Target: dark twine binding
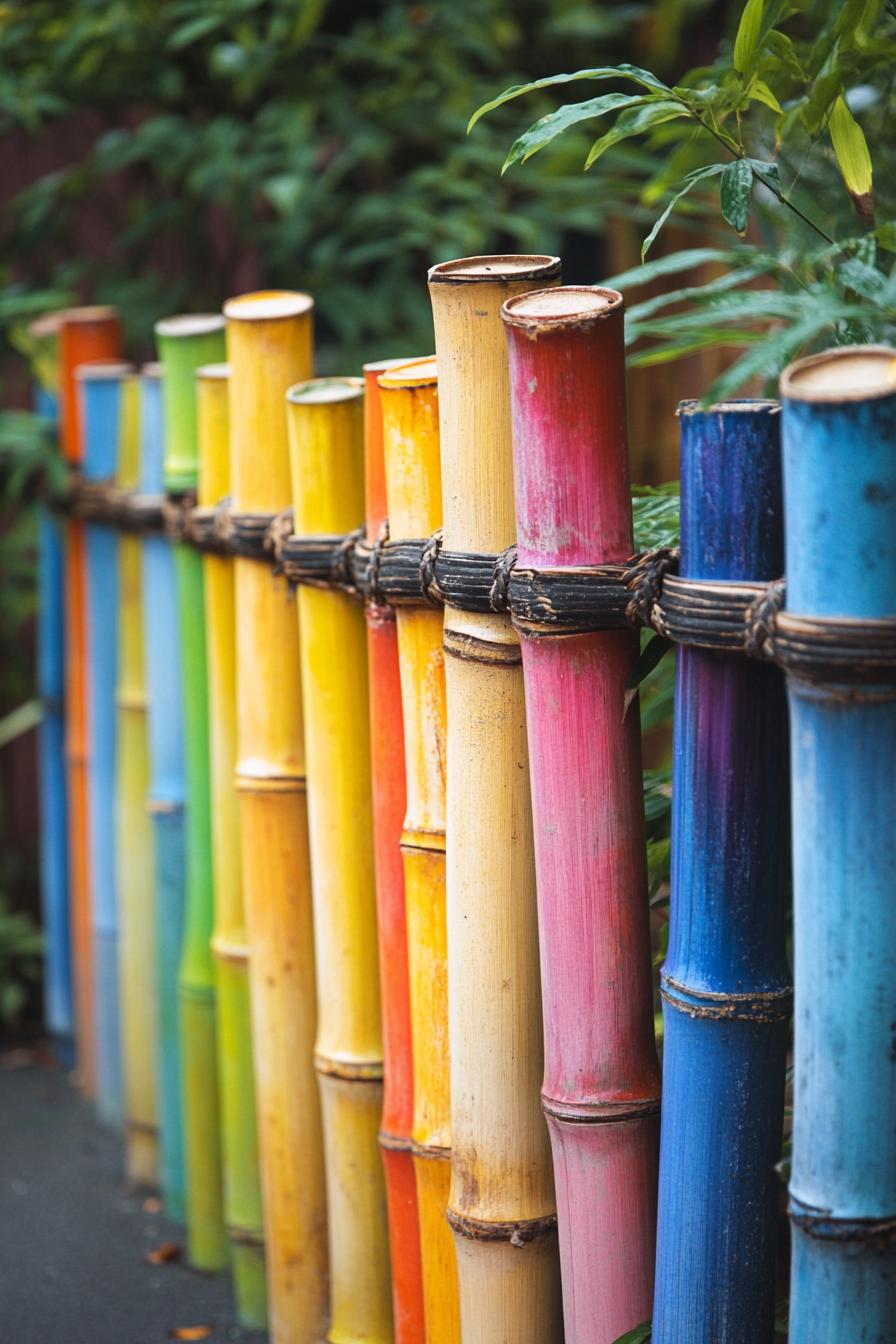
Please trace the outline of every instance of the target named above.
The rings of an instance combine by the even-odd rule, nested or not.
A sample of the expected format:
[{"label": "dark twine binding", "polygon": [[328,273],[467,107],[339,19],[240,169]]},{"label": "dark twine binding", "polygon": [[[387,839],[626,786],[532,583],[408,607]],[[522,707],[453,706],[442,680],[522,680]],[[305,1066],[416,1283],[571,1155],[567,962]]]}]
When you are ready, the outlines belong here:
[{"label": "dark twine binding", "polygon": [[183,544],[191,541],[191,520],[196,501],[195,491],[186,491],[176,494],[170,494],[165,498],[162,508],[165,534],[173,544]]},{"label": "dark twine binding", "polygon": [[135,491],[121,489],[111,480],[95,481],[87,480],[77,472],[71,476],[67,492],[53,505],[74,517],[84,521],[97,522],[128,532],[143,532],[162,531],[165,496],[146,495]]}]

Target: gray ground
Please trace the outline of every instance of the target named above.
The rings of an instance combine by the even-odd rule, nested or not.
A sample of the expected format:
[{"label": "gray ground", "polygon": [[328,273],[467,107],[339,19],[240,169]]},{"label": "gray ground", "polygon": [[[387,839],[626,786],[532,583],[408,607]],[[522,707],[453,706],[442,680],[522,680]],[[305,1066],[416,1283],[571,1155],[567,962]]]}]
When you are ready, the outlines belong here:
[{"label": "gray ground", "polygon": [[42,1051],[22,1050],[0,1054],[0,1344],[164,1344],[185,1326],[210,1326],[209,1343],[261,1344],[267,1336],[240,1329],[235,1323],[228,1276],[200,1274],[179,1263],[150,1264],[145,1256],[162,1243],[183,1243],[183,1229],[167,1221],[124,1187],[120,1141],[97,1125],[90,1107],[71,1086],[64,1071],[53,1067]]}]

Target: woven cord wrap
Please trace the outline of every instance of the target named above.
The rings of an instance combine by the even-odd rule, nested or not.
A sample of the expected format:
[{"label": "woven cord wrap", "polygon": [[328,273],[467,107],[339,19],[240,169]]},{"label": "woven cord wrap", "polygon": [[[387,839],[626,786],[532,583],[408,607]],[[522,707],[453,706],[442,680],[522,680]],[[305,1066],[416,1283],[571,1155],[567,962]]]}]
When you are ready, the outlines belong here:
[{"label": "woven cord wrap", "polygon": [[212,506],[198,506],[192,509],[189,524],[189,536],[192,543],[202,551],[224,554],[230,553],[233,533],[230,515],[231,499],[228,495]]},{"label": "woven cord wrap", "polygon": [[196,500],[195,492],[193,490],[167,496],[162,506],[162,511],[165,534],[172,543],[181,544],[191,541],[191,519]]},{"label": "woven cord wrap", "polygon": [[357,595],[365,588],[358,575],[358,560],[362,561],[362,573],[367,570],[369,563],[366,544],[363,548],[364,528],[360,527],[346,534],[309,536],[302,537],[292,534],[290,517],[290,533],[279,538],[276,545],[276,554],[280,570],[292,584],[301,584],[321,588],[333,588]]},{"label": "woven cord wrap", "polygon": [[388,519],[384,519],[369,550],[364,578],[364,590],[373,606],[382,607],[388,606],[388,600],[383,594],[380,584],[382,561],[385,547],[389,539],[389,528]]}]

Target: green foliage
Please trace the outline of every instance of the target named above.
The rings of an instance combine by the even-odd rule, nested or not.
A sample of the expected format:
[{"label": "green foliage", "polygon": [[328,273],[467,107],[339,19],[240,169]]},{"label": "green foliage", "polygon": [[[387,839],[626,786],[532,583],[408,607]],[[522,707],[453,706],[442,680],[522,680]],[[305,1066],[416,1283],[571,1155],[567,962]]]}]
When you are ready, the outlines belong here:
[{"label": "green foliage", "polygon": [[0,1028],[10,1028],[16,1024],[27,1001],[32,987],[40,982],[43,947],[42,935],[27,915],[12,909],[5,894],[0,890]]},{"label": "green foliage", "polygon": [[[541,119],[513,143],[504,168],[546,148],[566,127],[614,121],[593,143],[584,167],[610,161],[633,141],[664,162],[640,190],[638,204],[661,207],[642,245],[642,262],[674,210],[685,227],[697,211],[704,234],[720,230],[709,214],[715,196],[722,221],[748,242],[686,250],[613,278],[610,283],[626,289],[701,266],[724,267],[702,283],[656,295],[628,312],[628,341],[638,347],[633,363],[661,364],[706,349],[731,346],[741,355],[705,394],[707,400],[729,397],[747,382],[770,382],[795,355],[830,343],[896,339],[896,221],[894,217],[894,112],[896,108],[896,4],[891,0],[848,0],[835,7],[822,0],[747,0],[733,35],[712,65],[692,70],[673,86],[647,69],[626,64],[595,67],[513,86],[478,109],[469,125],[520,96],[579,81],[636,85],[636,92],[614,92],[564,106]],[[761,276],[770,287],[753,287]]]},{"label": "green foliage", "polygon": [[651,1322],[645,1322],[617,1339],[613,1344],[649,1344],[652,1337]]}]

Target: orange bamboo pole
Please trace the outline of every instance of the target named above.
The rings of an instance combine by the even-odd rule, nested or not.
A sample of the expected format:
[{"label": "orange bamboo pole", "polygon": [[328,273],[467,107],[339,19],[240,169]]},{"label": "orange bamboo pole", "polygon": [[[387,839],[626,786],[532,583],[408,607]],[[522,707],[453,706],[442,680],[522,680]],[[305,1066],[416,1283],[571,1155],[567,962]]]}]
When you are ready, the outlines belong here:
[{"label": "orange bamboo pole", "polygon": [[[317,1022],[303,729],[296,606],[285,580],[257,560],[235,559],[237,670],[237,787],[240,797],[244,893],[250,941],[250,981],[267,1254],[270,1328],[273,1344],[319,1344],[326,1326],[328,1297],[327,1222],[321,1118],[313,1061]],[[284,396],[290,384],[312,372],[312,299],[306,294],[264,291],[231,299],[225,306],[231,401],[231,462],[233,509],[238,513],[276,513],[288,506],[290,495],[289,457]]]},{"label": "orange bamboo pole", "polygon": [[[65,691],[67,711],[65,747],[67,770],[69,845],[70,917],[74,995],[76,1059],[79,1082],[90,1097],[96,1094],[96,1054],[93,997],[93,964],[89,859],[89,819],[87,781],[90,747],[86,671],[87,647],[85,531],[83,521],[74,518],[68,524],[65,573],[65,634],[66,648]],[[80,364],[98,360],[115,358],[120,354],[120,328],[117,314],[113,308],[88,307],[65,310],[60,316],[59,339],[60,375],[60,432],[63,457],[76,470],[83,461],[83,420],[75,373]]]}]

